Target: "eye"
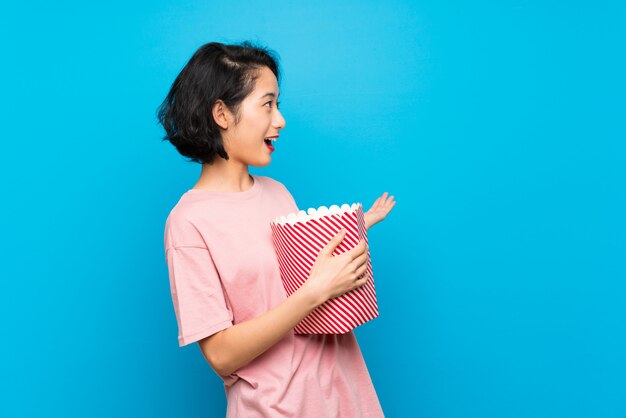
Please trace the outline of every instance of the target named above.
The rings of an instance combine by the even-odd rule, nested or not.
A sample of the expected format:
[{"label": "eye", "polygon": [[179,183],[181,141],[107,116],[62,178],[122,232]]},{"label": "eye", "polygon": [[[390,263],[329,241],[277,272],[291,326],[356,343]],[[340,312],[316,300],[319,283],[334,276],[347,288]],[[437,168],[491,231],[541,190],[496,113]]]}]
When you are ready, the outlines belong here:
[{"label": "eye", "polygon": [[[265,103],[265,105],[270,104],[271,106],[272,101],[269,101]],[[276,105],[277,109],[279,108],[280,102],[277,102]]]}]

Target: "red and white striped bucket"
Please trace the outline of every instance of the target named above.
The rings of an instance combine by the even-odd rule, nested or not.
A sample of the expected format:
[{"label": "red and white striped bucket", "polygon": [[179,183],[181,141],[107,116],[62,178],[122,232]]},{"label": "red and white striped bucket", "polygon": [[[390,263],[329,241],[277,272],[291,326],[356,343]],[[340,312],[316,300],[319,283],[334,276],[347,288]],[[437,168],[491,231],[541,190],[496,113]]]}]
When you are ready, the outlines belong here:
[{"label": "red and white striped bucket", "polygon": [[[301,211],[276,218],[271,222],[272,238],[278,261],[282,282],[288,296],[297,290],[306,280],[319,253],[342,228],[346,228],[346,233],[341,243],[332,254],[338,255],[355,247],[362,238],[367,242],[363,211],[361,203],[351,205],[345,204],[341,206],[333,205],[328,208],[322,205],[319,209],[309,208],[308,213]],[[365,273],[368,277],[367,282],[360,287],[335,298],[328,300],[305,317],[293,330],[298,334],[343,334],[378,316],[378,309],[373,277],[372,265],[370,259]]]}]

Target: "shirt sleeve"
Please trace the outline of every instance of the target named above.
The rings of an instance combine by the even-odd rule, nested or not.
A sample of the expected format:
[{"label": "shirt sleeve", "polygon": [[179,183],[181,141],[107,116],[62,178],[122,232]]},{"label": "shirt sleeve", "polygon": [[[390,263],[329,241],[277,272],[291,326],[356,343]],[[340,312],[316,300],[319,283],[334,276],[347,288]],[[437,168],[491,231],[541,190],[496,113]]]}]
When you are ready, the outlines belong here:
[{"label": "shirt sleeve", "polygon": [[204,247],[188,246],[179,246],[166,249],[166,259],[169,273],[171,294],[178,325],[178,336],[179,346],[184,346],[202,339],[226,328],[233,325],[233,314],[226,302],[218,273],[216,269],[208,249]]}]

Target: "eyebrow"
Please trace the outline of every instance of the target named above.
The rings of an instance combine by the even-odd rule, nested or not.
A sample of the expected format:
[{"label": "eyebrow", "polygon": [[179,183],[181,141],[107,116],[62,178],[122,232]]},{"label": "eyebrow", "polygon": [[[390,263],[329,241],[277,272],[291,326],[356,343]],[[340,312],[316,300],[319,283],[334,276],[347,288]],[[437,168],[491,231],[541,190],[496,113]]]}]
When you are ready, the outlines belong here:
[{"label": "eyebrow", "polygon": [[[259,98],[262,99],[269,96],[273,97],[273,98],[277,96],[272,92],[267,92],[269,93],[266,93],[262,96]],[[280,93],[277,95],[280,96]]]}]

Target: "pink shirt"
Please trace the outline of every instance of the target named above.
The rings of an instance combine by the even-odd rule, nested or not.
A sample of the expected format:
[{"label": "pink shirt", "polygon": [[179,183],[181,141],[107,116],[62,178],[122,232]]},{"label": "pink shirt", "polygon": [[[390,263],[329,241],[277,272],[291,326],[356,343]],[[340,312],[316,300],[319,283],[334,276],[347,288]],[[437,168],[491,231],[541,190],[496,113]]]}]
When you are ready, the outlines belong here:
[{"label": "pink shirt", "polygon": [[[253,175],[254,185],[244,192],[220,192],[192,189],[184,193],[167,218],[164,239],[172,298],[178,325],[178,342],[183,346],[197,341],[235,324],[257,317],[286,299],[271,238],[270,220],[298,210],[294,199],[282,183],[265,176]],[[353,332],[341,335],[296,335],[292,330],[280,341],[261,355],[229,376],[222,376],[227,399],[227,417],[296,417],[301,418],[348,417],[380,417],[384,416],[361,352]]]}]

